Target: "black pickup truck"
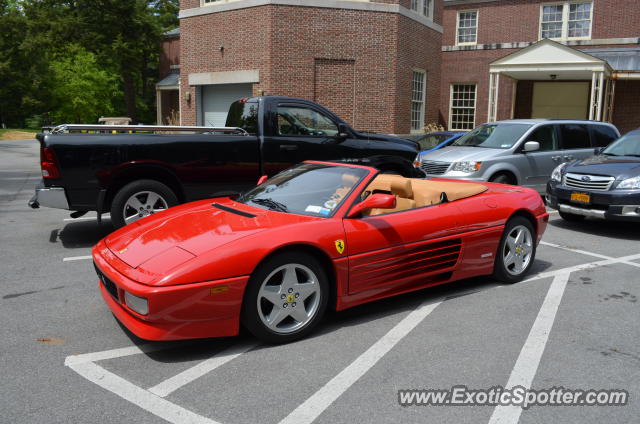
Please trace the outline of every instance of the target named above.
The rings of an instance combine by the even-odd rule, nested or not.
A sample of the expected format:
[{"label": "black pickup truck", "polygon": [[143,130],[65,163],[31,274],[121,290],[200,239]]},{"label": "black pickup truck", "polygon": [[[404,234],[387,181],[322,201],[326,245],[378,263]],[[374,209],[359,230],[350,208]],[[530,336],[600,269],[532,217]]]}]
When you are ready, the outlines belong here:
[{"label": "black pickup truck", "polygon": [[395,136],[356,131],[329,110],[312,101],[294,98],[266,96],[238,100],[231,105],[225,128],[187,127],[103,126],[61,125],[48,134],[37,134],[41,147],[41,165],[43,178],[29,204],[34,208],[43,206],[70,210],[75,218],[89,211],[97,211],[99,220],[102,213],[110,212],[113,226],[121,227],[151,213],[187,201],[236,193],[253,186],[262,175],[272,175],[303,160],[342,160],[376,167],[382,171],[416,177],[412,162],[419,149],[416,143]]}]

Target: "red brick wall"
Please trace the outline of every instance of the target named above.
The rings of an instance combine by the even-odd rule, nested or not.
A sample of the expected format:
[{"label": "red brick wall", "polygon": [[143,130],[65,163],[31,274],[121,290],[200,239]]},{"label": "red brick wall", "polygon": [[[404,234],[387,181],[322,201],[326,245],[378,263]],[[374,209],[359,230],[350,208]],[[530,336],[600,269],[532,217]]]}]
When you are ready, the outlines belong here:
[{"label": "red brick wall", "polygon": [[617,126],[621,134],[623,134],[634,129],[640,128],[640,81],[618,80],[616,84],[613,117],[613,124]]},{"label": "red brick wall", "polygon": [[180,64],[180,40],[178,37],[164,38],[161,43],[161,49],[159,63],[159,78],[161,79],[172,73],[171,66]]},{"label": "red brick wall", "polygon": [[[537,0],[504,0],[484,3],[471,3],[446,7],[443,18],[444,32],[444,45],[455,45],[455,37],[457,14],[458,10],[478,9],[478,44],[486,44],[512,42],[537,41],[539,36],[540,16],[540,5],[545,1]],[[640,6],[638,0],[593,0],[592,39],[628,37],[640,37]]]},{"label": "red brick wall", "polygon": [[[441,37],[439,33],[399,14],[339,9],[268,5],[181,19],[182,57],[181,70],[183,91],[190,91],[192,100],[188,102],[182,99],[182,125],[194,124],[196,120],[196,88],[188,86],[188,75],[192,73],[254,69],[260,69],[260,84],[254,84],[254,95],[261,89],[270,94],[317,99],[360,130],[409,133],[410,101],[410,86],[413,66],[428,71],[426,123],[437,119]],[[331,85],[327,74],[333,69],[337,74],[335,84]],[[319,95],[317,83],[330,91]],[[220,44],[225,46],[224,52],[219,51]]]}]

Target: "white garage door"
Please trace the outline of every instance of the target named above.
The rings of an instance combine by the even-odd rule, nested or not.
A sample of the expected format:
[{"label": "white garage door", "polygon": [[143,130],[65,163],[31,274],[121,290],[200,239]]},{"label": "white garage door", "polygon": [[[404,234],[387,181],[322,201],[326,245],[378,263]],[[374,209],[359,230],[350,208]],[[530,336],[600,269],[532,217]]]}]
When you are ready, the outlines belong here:
[{"label": "white garage door", "polygon": [[588,114],[589,82],[534,82],[532,109],[532,118],[582,119],[587,119]]},{"label": "white garage door", "polygon": [[234,102],[239,99],[252,96],[252,84],[223,84],[221,85],[206,85],[202,86],[202,124],[206,126],[221,127],[225,126],[229,107]]}]

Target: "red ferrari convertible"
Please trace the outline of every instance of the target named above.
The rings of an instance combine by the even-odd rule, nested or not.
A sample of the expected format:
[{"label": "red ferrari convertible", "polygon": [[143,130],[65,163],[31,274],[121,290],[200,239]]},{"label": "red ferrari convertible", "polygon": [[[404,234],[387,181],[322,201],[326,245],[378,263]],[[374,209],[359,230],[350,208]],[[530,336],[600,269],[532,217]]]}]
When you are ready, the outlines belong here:
[{"label": "red ferrari convertible", "polygon": [[289,342],[309,334],[317,325],[328,307],[340,310],[385,297],[476,276],[490,275],[508,284],[521,280],[533,264],[537,247],[549,219],[539,194],[531,189],[499,184],[456,181],[410,179],[395,175],[382,175],[372,168],[355,165],[307,161],[281,173],[236,198],[217,198],[182,205],[140,220],[109,235],[94,247],[93,256],[104,300],[121,323],[139,337],[150,340],[173,340],[237,335],[241,323],[257,337],[271,343]]}]

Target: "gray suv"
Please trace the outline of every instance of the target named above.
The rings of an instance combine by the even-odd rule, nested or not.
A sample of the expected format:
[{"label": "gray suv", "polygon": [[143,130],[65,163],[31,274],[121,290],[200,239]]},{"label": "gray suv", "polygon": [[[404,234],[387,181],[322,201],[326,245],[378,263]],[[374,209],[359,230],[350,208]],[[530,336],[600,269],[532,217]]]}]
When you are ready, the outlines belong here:
[{"label": "gray suv", "polygon": [[429,177],[460,179],[521,185],[535,189],[543,194],[552,171],[561,163],[586,158],[594,154],[594,150],[604,147],[621,135],[616,127],[610,124],[596,121],[532,119],[530,120],[509,120],[483,124],[461,137],[449,147],[419,155],[415,163]]}]

